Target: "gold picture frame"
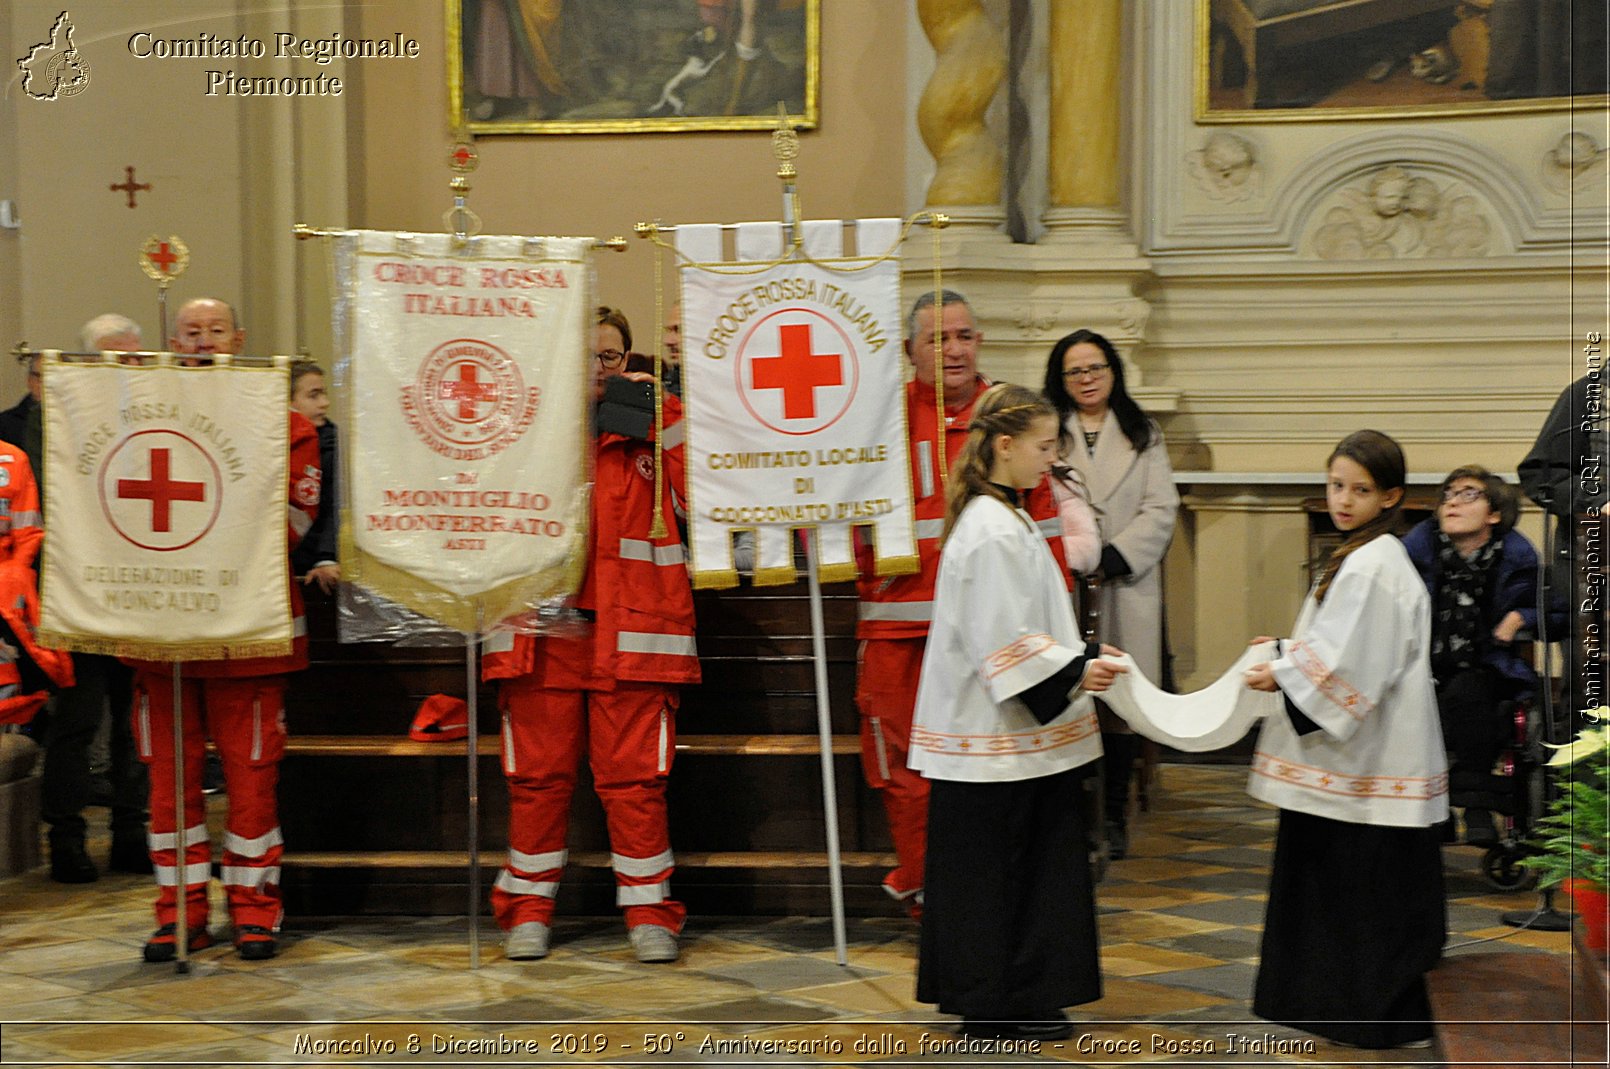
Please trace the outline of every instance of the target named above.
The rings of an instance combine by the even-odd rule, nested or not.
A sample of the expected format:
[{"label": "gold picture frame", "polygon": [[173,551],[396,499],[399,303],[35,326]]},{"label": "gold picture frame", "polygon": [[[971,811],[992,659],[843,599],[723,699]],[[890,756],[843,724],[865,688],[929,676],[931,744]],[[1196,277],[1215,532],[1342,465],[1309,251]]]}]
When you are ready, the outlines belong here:
[{"label": "gold picture frame", "polygon": [[[1570,5],[1527,5],[1505,0],[1197,0],[1194,34],[1195,120],[1204,124],[1387,119],[1601,108],[1610,105],[1610,94],[1579,91],[1606,85],[1601,7],[1598,44],[1589,39],[1595,29],[1571,18]],[[1545,55],[1564,61],[1548,67]]]},{"label": "gold picture frame", "polygon": [[820,62],[820,0],[656,0],[445,0],[450,125],[474,135],[640,133],[776,129],[780,100],[794,129],[814,129],[818,125]]}]

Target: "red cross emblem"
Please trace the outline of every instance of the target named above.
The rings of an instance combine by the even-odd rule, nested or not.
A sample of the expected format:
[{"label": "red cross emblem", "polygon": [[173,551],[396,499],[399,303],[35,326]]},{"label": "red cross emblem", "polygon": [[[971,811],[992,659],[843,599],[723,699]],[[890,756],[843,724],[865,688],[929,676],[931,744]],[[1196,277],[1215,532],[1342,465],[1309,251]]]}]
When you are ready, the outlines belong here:
[{"label": "red cross emblem", "polygon": [[140,499],[149,501],[151,506],[151,527],[153,532],[164,533],[171,531],[171,509],[173,501],[191,501],[200,502],[205,500],[205,485],[200,482],[175,480],[170,476],[171,452],[169,448],[152,448],[149,453],[150,477],[144,480],[122,479],[117,480],[117,497],[124,499]]},{"label": "red cross emblem", "polygon": [[218,463],[200,441],[175,430],[144,430],[128,436],[110,450],[97,475],[103,514],[120,537],[139,548],[164,552],[186,548],[202,539],[215,525],[221,511],[223,478]]},{"label": "red cross emblem", "polygon": [[813,435],[838,421],[849,409],[857,389],[859,374],[855,343],[838,320],[808,307],[789,307],[763,317],[741,339],[735,364],[739,393],[745,407],[762,425],[786,435]]},{"label": "red cross emblem", "polygon": [[153,263],[157,264],[164,274],[171,274],[171,267],[178,259],[167,242],[163,241],[158,244],[158,250],[150,254],[150,259]]},{"label": "red cross emblem", "polygon": [[439,398],[444,401],[458,401],[457,413],[459,420],[472,421],[478,417],[478,404],[495,404],[500,396],[496,382],[482,381],[479,377],[480,365],[467,361],[459,364],[457,380],[444,380],[440,386]]},{"label": "red cross emblem", "polygon": [[779,327],[781,356],[754,359],[752,363],[753,384],[755,389],[779,389],[783,392],[784,419],[808,419],[816,416],[815,391],[818,387],[843,385],[841,354],[819,354],[812,351],[810,324],[786,324]]}]

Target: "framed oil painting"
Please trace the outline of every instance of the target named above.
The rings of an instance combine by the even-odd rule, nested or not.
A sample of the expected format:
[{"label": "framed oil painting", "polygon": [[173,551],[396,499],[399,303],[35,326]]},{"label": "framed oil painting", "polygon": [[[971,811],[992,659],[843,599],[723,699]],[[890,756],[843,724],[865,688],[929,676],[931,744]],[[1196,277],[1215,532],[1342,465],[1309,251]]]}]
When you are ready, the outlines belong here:
[{"label": "framed oil painting", "polygon": [[1606,59],[1605,0],[1197,0],[1195,49],[1197,122],[1253,122],[1406,117],[1606,106]]},{"label": "framed oil painting", "polygon": [[451,123],[476,135],[664,132],[703,130],[776,129],[780,101],[795,129],[818,125],[820,0],[445,0]]}]

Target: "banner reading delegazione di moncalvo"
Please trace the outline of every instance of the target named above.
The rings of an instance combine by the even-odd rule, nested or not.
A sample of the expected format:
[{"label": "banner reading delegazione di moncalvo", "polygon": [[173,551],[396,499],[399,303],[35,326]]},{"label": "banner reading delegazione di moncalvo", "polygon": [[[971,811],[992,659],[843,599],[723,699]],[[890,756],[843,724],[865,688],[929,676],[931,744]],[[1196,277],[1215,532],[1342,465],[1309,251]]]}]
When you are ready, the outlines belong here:
[{"label": "banner reading delegazione di moncalvo", "polygon": [[860,220],[854,227],[857,256],[843,255],[844,223],[834,220],[803,224],[803,255],[781,259],[784,232],[778,223],[740,224],[735,231],[736,260],[723,261],[721,226],[678,226],[675,241],[685,261],[681,272],[692,563],[697,586],[723,586],[736,581],[730,540],[734,531],[754,531],[756,583],[793,581],[793,528],[817,531],[822,580],[846,580],[856,574],[851,529],[868,527],[877,573],[896,574],[917,568],[902,375],[904,361],[899,301],[898,219]]},{"label": "banner reading delegazione di moncalvo", "polygon": [[[67,362],[49,353],[43,361],[46,531],[41,560],[41,642],[59,648],[156,660],[199,660],[288,654],[293,640],[286,530],[288,515],[305,530],[306,514],[288,508],[287,437],[288,359],[276,367],[221,366],[190,367]],[[318,472],[309,473],[308,501],[318,500]]]},{"label": "banner reading delegazione di moncalvo", "polygon": [[586,547],[587,406],[590,402],[590,238],[477,237],[460,244],[450,235],[357,231],[337,236],[335,251],[340,290],[336,318],[345,400],[342,577],[463,632],[482,630],[543,600],[574,591],[579,582]]}]

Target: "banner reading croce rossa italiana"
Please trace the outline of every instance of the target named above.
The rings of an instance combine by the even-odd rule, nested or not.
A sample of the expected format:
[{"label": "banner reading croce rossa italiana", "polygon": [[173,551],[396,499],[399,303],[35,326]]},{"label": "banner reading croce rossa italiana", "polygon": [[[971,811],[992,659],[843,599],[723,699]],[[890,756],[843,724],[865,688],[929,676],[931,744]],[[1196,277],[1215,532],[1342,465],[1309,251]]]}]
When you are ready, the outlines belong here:
[{"label": "banner reading croce rossa italiana", "polygon": [[[287,436],[288,357],[273,366],[126,366],[111,362],[67,362],[48,352],[43,360],[46,533],[42,551],[40,641],[53,647],[158,660],[197,660],[288,654],[293,639],[286,546],[287,516],[293,511],[305,529],[305,513],[288,509]],[[316,503],[320,484],[316,470],[308,474],[305,499]]]},{"label": "banner reading croce rossa italiana", "polygon": [[855,222],[856,256],[844,255],[844,223],[834,220],[803,223],[803,254],[781,258],[785,233],[777,223],[741,224],[734,229],[736,260],[722,260],[722,227],[711,225],[678,226],[675,244],[684,261],[681,273],[690,532],[695,585],[720,586],[736,582],[731,552],[731,533],[747,529],[756,533],[755,582],[763,584],[794,580],[792,529],[812,528],[819,536],[821,578],[832,582],[855,576],[851,528],[867,527],[879,575],[916,570],[902,368],[897,219]]},{"label": "banner reading croce rossa italiana", "polygon": [[335,238],[338,346],[344,354],[336,379],[346,406],[342,427],[342,577],[463,632],[482,631],[529,606],[576,590],[585,557],[589,444],[586,413],[593,377],[586,332],[590,324],[590,238],[474,237],[460,244],[450,235],[355,231]]}]

